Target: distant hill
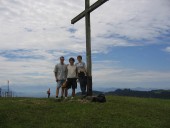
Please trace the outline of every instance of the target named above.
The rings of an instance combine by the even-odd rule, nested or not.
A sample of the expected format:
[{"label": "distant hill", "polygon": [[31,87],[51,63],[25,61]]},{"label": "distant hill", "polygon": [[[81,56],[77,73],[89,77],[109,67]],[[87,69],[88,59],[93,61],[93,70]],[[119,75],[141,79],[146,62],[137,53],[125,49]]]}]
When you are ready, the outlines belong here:
[{"label": "distant hill", "polygon": [[111,87],[110,88],[104,87],[96,87],[98,88],[93,88],[95,91],[104,92],[114,91],[118,89],[119,88]]},{"label": "distant hill", "polygon": [[166,99],[170,99],[170,90],[159,90],[143,91],[137,91],[129,89],[116,89],[118,90],[107,92],[106,91],[105,95],[111,95],[126,96],[140,97],[153,98],[159,98]]},{"label": "distant hill", "polygon": [[[111,95],[126,96],[136,97],[151,98],[157,98],[166,99],[170,99],[170,90],[159,90],[143,91],[137,91],[129,89],[118,89],[114,91],[105,92],[99,91],[93,91],[93,95],[96,96],[94,95],[98,95],[102,93],[106,95]],[[81,92],[76,93],[77,96],[80,96],[81,94]]]},{"label": "distant hill", "polygon": [[[98,95],[105,92],[97,91],[93,91],[93,95],[96,96],[94,95]],[[76,95],[77,96],[81,96],[81,92],[77,92]]]}]

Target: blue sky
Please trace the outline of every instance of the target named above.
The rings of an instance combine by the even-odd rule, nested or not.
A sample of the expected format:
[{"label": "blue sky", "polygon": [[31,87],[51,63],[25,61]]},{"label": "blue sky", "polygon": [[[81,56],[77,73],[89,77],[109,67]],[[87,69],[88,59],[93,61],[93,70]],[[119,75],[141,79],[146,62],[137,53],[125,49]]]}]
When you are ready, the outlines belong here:
[{"label": "blue sky", "polygon": [[[104,87],[109,88],[113,87],[120,88],[134,88],[138,87],[147,88],[170,89],[170,16],[170,0],[165,0],[110,0],[91,13],[92,58],[93,64],[93,88],[99,88]],[[0,5],[0,86],[5,86],[9,79],[12,89],[23,91],[33,90],[39,88],[41,92],[46,88],[50,87],[54,89],[56,84],[53,73],[53,69],[56,63],[59,63],[59,56],[65,56],[67,64],[69,57],[75,57],[80,54],[83,56],[83,60],[86,61],[85,32],[85,23],[84,18],[73,25],[71,24],[71,20],[77,15],[84,10],[84,0],[64,0],[60,1],[52,0],[36,0],[1,0]],[[98,0],[91,0],[91,4],[92,4]]]}]

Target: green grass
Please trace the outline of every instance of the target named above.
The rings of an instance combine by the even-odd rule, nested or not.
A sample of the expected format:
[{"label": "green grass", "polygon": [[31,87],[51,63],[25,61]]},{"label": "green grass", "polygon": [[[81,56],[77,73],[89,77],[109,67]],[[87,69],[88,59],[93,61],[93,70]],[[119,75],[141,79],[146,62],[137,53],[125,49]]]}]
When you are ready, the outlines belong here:
[{"label": "green grass", "polygon": [[82,102],[77,97],[75,100],[71,101],[56,102],[54,99],[22,98],[0,98],[0,128],[170,128],[170,100],[153,99],[125,97],[115,96],[107,96],[107,103],[102,103]]}]

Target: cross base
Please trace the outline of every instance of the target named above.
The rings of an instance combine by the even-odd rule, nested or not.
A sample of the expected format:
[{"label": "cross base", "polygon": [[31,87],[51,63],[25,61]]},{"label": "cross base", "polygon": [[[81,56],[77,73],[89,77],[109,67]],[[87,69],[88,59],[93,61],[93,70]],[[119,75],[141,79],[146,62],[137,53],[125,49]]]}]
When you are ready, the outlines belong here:
[{"label": "cross base", "polygon": [[92,96],[92,76],[87,76],[87,96]]}]

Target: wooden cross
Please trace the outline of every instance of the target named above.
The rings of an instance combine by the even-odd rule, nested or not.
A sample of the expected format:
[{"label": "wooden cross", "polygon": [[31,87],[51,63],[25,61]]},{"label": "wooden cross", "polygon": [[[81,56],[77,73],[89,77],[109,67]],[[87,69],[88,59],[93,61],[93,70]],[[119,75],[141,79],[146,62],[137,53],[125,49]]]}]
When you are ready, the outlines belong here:
[{"label": "wooden cross", "polygon": [[74,24],[75,23],[84,17],[85,17],[86,27],[86,53],[87,69],[87,94],[88,96],[92,96],[92,69],[91,54],[91,35],[90,20],[90,13],[97,8],[109,0],[99,0],[92,5],[90,7],[90,0],[85,0],[85,10],[81,13],[71,20],[71,24]]}]

